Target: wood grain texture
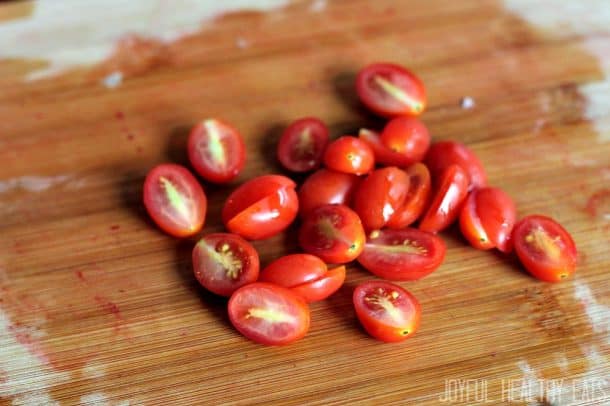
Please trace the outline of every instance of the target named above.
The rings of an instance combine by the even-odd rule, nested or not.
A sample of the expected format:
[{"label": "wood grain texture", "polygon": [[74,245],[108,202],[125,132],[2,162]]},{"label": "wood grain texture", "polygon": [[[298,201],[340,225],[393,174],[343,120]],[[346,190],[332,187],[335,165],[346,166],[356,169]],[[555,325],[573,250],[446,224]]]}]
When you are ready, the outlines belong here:
[{"label": "wood grain texture", "polygon": [[[495,0],[435,1],[346,0],[322,2],[295,2],[269,13],[233,12],[203,24],[201,31],[168,43],[144,39],[126,47],[124,40],[108,60],[33,82],[23,79],[44,60],[0,60],[0,404],[215,404],[440,404],[448,381],[486,382],[487,399],[495,405],[512,398],[515,404],[609,404],[610,395],[610,141],[585,115],[591,101],[581,87],[605,80],[603,63],[584,45],[593,39],[610,47],[610,32],[583,25],[578,31],[536,27]],[[380,344],[360,329],[351,306],[351,292],[358,283],[373,277],[355,264],[350,265],[346,285],[328,300],[312,305],[312,330],[302,341],[286,347],[266,348],[247,341],[229,325],[224,300],[202,291],[192,274],[190,252],[196,239],[177,240],[160,233],[146,216],[140,199],[144,174],[158,162],[186,163],[185,143],[189,128],[204,117],[219,117],[235,125],[245,135],[249,160],[238,181],[280,170],[274,159],[274,144],[282,127],[297,117],[314,114],[328,123],[334,136],[352,133],[362,126],[380,127],[382,122],[364,112],[353,92],[354,73],[365,63],[388,60],[402,63],[417,72],[428,86],[430,105],[423,117],[435,140],[456,139],[468,144],[485,164],[490,182],[514,196],[520,215],[545,213],[559,220],[573,235],[580,252],[576,279],[558,284],[540,283],[523,272],[514,258],[470,249],[455,229],[442,234],[448,246],[446,262],[435,272],[419,282],[401,283],[419,299],[423,308],[421,329],[414,337],[399,345]],[[283,235],[255,243],[264,265],[282,254],[297,251],[294,225]],[[204,233],[222,230],[219,212],[231,188],[204,185],[210,205]],[[35,13],[35,2],[0,3],[0,27]],[[537,379],[565,379],[563,395],[536,386],[522,398],[519,389]],[[101,85],[102,78],[117,69],[124,73],[123,83],[112,89]],[[453,395],[450,404],[476,404],[473,387]],[[572,390],[572,382],[597,385],[592,391]],[[460,99],[472,96],[475,108],[462,109]],[[551,1],[542,1],[532,7],[558,7]]]}]

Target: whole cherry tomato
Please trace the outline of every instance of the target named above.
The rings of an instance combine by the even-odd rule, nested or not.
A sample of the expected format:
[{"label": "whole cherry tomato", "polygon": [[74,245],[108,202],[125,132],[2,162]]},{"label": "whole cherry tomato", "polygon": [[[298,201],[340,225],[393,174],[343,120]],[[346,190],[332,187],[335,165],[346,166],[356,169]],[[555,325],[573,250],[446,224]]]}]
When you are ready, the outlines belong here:
[{"label": "whole cherry tomato", "polygon": [[396,213],[390,218],[386,225],[387,227],[395,229],[401,229],[410,225],[419,218],[428,202],[430,195],[431,181],[430,174],[426,166],[421,163],[414,163],[405,170],[409,178],[409,188],[403,205],[397,209]]},{"label": "whole cherry tomato", "polygon": [[452,164],[456,164],[462,167],[466,172],[469,178],[469,189],[485,187],[487,183],[487,177],[481,162],[471,150],[463,144],[453,141],[440,141],[432,144],[425,158],[425,163],[430,171],[431,175],[433,179],[438,179],[446,168]]},{"label": "whole cherry tomato", "polygon": [[207,205],[207,198],[201,186],[190,172],[183,166],[172,164],[161,164],[152,169],[147,175],[144,184],[143,200],[147,211],[151,217],[162,230],[175,237],[182,237],[194,235],[201,230],[205,221]]},{"label": "whole cherry tomato", "polygon": [[350,205],[354,192],[361,179],[356,175],[339,172],[328,169],[319,169],[308,177],[301,186],[298,193],[299,199],[299,209],[301,216],[305,215],[318,206],[326,204],[341,204]]},{"label": "whole cherry tomato", "polygon": [[376,339],[386,342],[400,342],[413,335],[420,325],[421,309],[419,302],[414,296],[401,287],[392,283],[383,281],[368,281],[357,286],[353,294],[353,303],[357,317],[367,332]]},{"label": "whole cherry tomato", "polygon": [[385,126],[380,136],[381,142],[392,151],[405,156],[409,164],[422,161],[430,146],[431,138],[426,127],[421,121],[414,117],[401,116],[391,119]]},{"label": "whole cherry tomato", "polygon": [[541,280],[549,282],[557,282],[566,279],[574,273],[577,260],[577,250],[571,235],[556,221],[548,217],[537,215],[532,215],[521,219],[515,226],[513,230],[513,240],[516,253],[524,267],[534,276]]},{"label": "whole cherry tomato", "polygon": [[298,210],[298,198],[295,190],[296,184],[288,178],[280,175],[264,175],[253,179],[239,186],[228,198],[222,210],[222,219],[228,230],[251,240],[256,240],[270,237],[286,229],[296,217]]},{"label": "whole cherry tomato", "polygon": [[224,296],[229,296],[237,289],[246,284],[254,282],[258,279],[259,271],[259,255],[251,244],[237,235],[226,233],[213,233],[205,236],[197,243],[193,250],[192,256],[194,272],[197,279],[202,286],[212,292]]},{"label": "whole cherry tomato", "polygon": [[190,133],[188,141],[188,153],[189,159],[195,170],[206,180],[217,183],[227,183],[237,177],[245,165],[245,144],[239,132],[228,124],[216,119],[206,119],[195,126]]},{"label": "whole cherry tomato", "polygon": [[374,167],[374,153],[367,143],[355,137],[349,136],[343,136],[333,141],[327,147],[324,156],[324,164],[329,168],[340,172],[349,173],[360,175],[370,172]]},{"label": "whole cherry tomato", "polygon": [[376,163],[388,166],[396,166],[400,168],[403,168],[407,166],[413,161],[405,154],[393,151],[381,142],[380,136],[377,132],[362,128],[359,132],[359,138],[367,143],[373,151]]},{"label": "whole cherry tomato", "polygon": [[423,82],[412,73],[399,65],[387,63],[378,63],[365,66],[358,74],[356,80],[356,89],[359,97],[365,106],[375,113],[385,117],[392,117],[402,115],[420,115],[426,108],[426,94]]},{"label": "whole cherry tomato", "polygon": [[311,117],[306,117],[295,121],[288,126],[284,131],[279,141],[277,151],[278,158],[281,164],[287,169],[294,172],[305,172],[313,170],[319,167],[322,161],[324,152],[329,140],[329,131],[327,127],[321,120]]}]

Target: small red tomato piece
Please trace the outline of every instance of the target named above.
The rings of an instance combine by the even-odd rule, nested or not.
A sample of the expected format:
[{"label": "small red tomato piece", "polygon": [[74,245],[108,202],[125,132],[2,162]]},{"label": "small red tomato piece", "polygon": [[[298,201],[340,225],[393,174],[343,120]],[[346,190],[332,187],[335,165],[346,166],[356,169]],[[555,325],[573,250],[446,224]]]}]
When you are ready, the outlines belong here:
[{"label": "small red tomato piece", "polygon": [[264,175],[253,179],[239,186],[228,198],[222,210],[222,218],[225,225],[230,231],[251,240],[256,240],[270,237],[286,229],[296,217],[298,210],[298,198],[295,190],[296,184],[288,178],[280,175]]},{"label": "small red tomato piece", "polygon": [[556,221],[548,217],[537,215],[531,215],[520,220],[513,229],[513,240],[515,251],[521,262],[532,275],[541,280],[549,282],[557,282],[566,279],[574,273],[577,260],[577,250],[571,235]]},{"label": "small red tomato piece", "polygon": [[319,169],[308,177],[301,186],[298,193],[299,199],[299,210],[301,215],[305,216],[313,209],[321,205],[328,204],[341,204],[350,205],[353,194],[360,180],[357,175],[344,173],[326,169]]},{"label": "small red tomato piece", "polygon": [[380,136],[377,132],[362,128],[359,132],[359,138],[366,142],[371,148],[373,150],[376,163],[388,166],[396,166],[402,168],[408,166],[411,162],[410,158],[405,154],[399,153],[393,151],[381,142]]},{"label": "small red tomato piece", "polygon": [[387,63],[378,63],[365,66],[358,74],[356,80],[356,89],[359,97],[363,104],[376,114],[386,117],[393,117],[401,115],[420,115],[426,108],[426,93],[422,81],[411,72],[398,65]]},{"label": "small red tomato piece", "polygon": [[324,156],[324,163],[327,167],[336,171],[361,175],[370,172],[374,167],[374,153],[367,143],[355,137],[349,136],[343,136],[333,141],[327,147]]},{"label": "small red tomato piece", "polygon": [[380,278],[403,281],[419,279],[429,274],[438,268],[444,259],[446,251],[445,243],[437,235],[412,228],[407,228],[400,230],[394,230],[388,229],[376,231],[370,233],[362,253],[357,259],[362,266]]},{"label": "small red tomato piece", "polygon": [[359,185],[354,196],[354,201],[353,208],[360,218],[365,229],[369,231],[379,229],[385,226],[388,221],[394,216],[398,209],[403,206],[409,187],[409,176],[403,171],[395,167],[385,167],[387,168],[378,169],[366,176]]},{"label": "small red tomato piece", "polygon": [[386,124],[380,136],[381,142],[393,152],[401,154],[405,156],[409,164],[422,161],[430,146],[431,138],[426,127],[421,121],[414,117],[401,116],[392,119]]},{"label": "small red tomato piece", "polygon": [[356,258],[362,251],[365,240],[365,236],[361,221],[357,214],[347,206],[334,204],[320,206],[312,210],[304,219],[299,232],[299,241],[301,246],[306,252],[318,256],[325,262],[338,264],[350,262]]},{"label": "small red tomato piece", "polygon": [[222,121],[214,119],[206,119],[194,127],[189,136],[187,149],[190,162],[198,174],[208,181],[218,183],[226,183],[236,178],[244,167],[246,153],[243,138],[237,130]]},{"label": "small red tomato piece", "polygon": [[516,220],[516,208],[512,199],[500,189],[488,187],[471,191],[462,208],[459,220],[462,233],[472,246],[478,249],[486,250],[497,247],[501,252],[510,252],[512,248],[511,233]]},{"label": "small red tomato piece", "polygon": [[463,203],[468,193],[468,176],[464,170],[458,165],[449,165],[442,174],[431,203],[420,222],[419,227],[422,231],[435,232],[443,230],[452,224],[459,214]]},{"label": "small red tomato piece", "polygon": [[200,231],[205,221],[207,205],[207,198],[201,186],[189,170],[182,166],[173,164],[161,164],[152,169],[147,175],[144,183],[143,194],[143,200],[147,211],[156,224],[165,232],[176,237],[184,237],[193,235]]},{"label": "small red tomato piece", "polygon": [[259,271],[259,255],[251,244],[237,235],[225,233],[214,233],[205,236],[197,243],[193,250],[192,256],[194,272],[197,279],[203,287],[216,294],[229,297],[236,289],[246,284],[254,282],[258,279]]},{"label": "small red tomato piece", "polygon": [[307,117],[295,121],[285,129],[279,141],[277,152],[278,158],[281,164],[287,169],[294,172],[307,172],[318,168],[321,164],[324,152],[329,140],[329,131],[327,127],[321,120],[311,117]]},{"label": "small red tomato piece", "polygon": [[425,163],[430,171],[431,175],[433,179],[438,179],[446,168],[452,164],[456,164],[462,167],[466,172],[469,178],[469,189],[485,187],[487,183],[487,177],[482,164],[475,154],[467,147],[463,144],[453,141],[440,141],[432,144],[425,158]]},{"label": "small red tomato piece", "polygon": [[267,345],[285,345],[302,338],[308,330],[310,325],[310,311],[307,303],[289,289],[269,283],[256,282],[243,286],[234,292],[229,301],[228,306],[229,319],[235,328],[242,334],[254,342]]},{"label": "small red tomato piece", "polygon": [[395,229],[401,229],[407,227],[417,220],[422,213],[430,197],[431,180],[429,171],[425,165],[421,163],[414,163],[405,170],[409,178],[409,188],[404,203],[389,220],[385,226]]},{"label": "small red tomato piece", "polygon": [[353,302],[356,314],[361,324],[370,335],[379,340],[386,342],[400,342],[413,335],[420,325],[421,306],[414,296],[401,287],[392,283],[383,281],[368,281],[357,286],[353,294]]}]

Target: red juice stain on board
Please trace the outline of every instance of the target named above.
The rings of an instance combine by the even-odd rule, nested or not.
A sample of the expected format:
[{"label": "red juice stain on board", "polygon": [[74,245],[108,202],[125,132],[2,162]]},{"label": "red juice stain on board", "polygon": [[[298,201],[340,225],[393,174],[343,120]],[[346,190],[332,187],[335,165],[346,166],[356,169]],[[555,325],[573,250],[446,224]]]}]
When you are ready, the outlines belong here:
[{"label": "red juice stain on board", "polygon": [[121,111],[116,111],[115,114],[115,118],[118,120],[123,120],[125,117],[124,113]]},{"label": "red juice stain on board", "polygon": [[610,189],[602,189],[597,191],[589,197],[585,207],[585,211],[593,218],[602,218],[610,221]]},{"label": "red juice stain on board", "polygon": [[86,282],[86,279],[84,274],[83,271],[79,270],[76,270],[74,273],[77,278],[83,282]]},{"label": "red juice stain on board", "polygon": [[110,230],[112,231],[116,231],[120,229],[120,225],[116,224],[115,224],[111,226],[110,225]]},{"label": "red juice stain on board", "polygon": [[117,319],[121,319],[122,321],[122,316],[119,307],[113,302],[104,297],[99,295],[94,295],[94,299],[103,310],[110,314],[114,315]]}]

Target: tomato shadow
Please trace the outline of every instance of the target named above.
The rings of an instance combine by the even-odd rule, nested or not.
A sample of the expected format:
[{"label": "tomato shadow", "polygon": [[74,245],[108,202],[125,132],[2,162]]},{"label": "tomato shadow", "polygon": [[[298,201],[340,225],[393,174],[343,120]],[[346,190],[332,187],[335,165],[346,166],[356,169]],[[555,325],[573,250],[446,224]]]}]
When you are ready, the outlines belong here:
[{"label": "tomato shadow", "polygon": [[190,164],[187,151],[188,138],[190,133],[191,127],[181,125],[173,128],[170,132],[165,152],[167,157],[170,162],[186,166],[190,168]]},{"label": "tomato shadow", "polygon": [[142,201],[144,180],[145,180],[145,173],[138,171],[131,170],[123,174],[118,182],[117,187],[119,193],[122,206],[127,209],[135,216],[148,226],[157,229],[156,225],[148,215]]},{"label": "tomato shadow", "polygon": [[[353,309],[352,296],[357,283],[346,281],[337,291],[325,300],[327,305],[324,311],[328,311],[334,314],[337,319],[342,321],[342,325],[348,328],[361,330],[365,334],[367,333],[362,327],[357,318]],[[349,273],[352,270],[348,270]]]},{"label": "tomato shadow", "polygon": [[[382,128],[386,120],[375,115],[368,110],[360,101],[355,88],[354,84],[356,80],[357,73],[352,71],[344,70],[339,70],[331,79],[334,93],[338,100],[345,105],[361,119],[361,121],[356,120],[357,128],[353,135],[357,135],[357,129],[364,127],[377,130]],[[354,124],[354,119],[350,121]]]}]

